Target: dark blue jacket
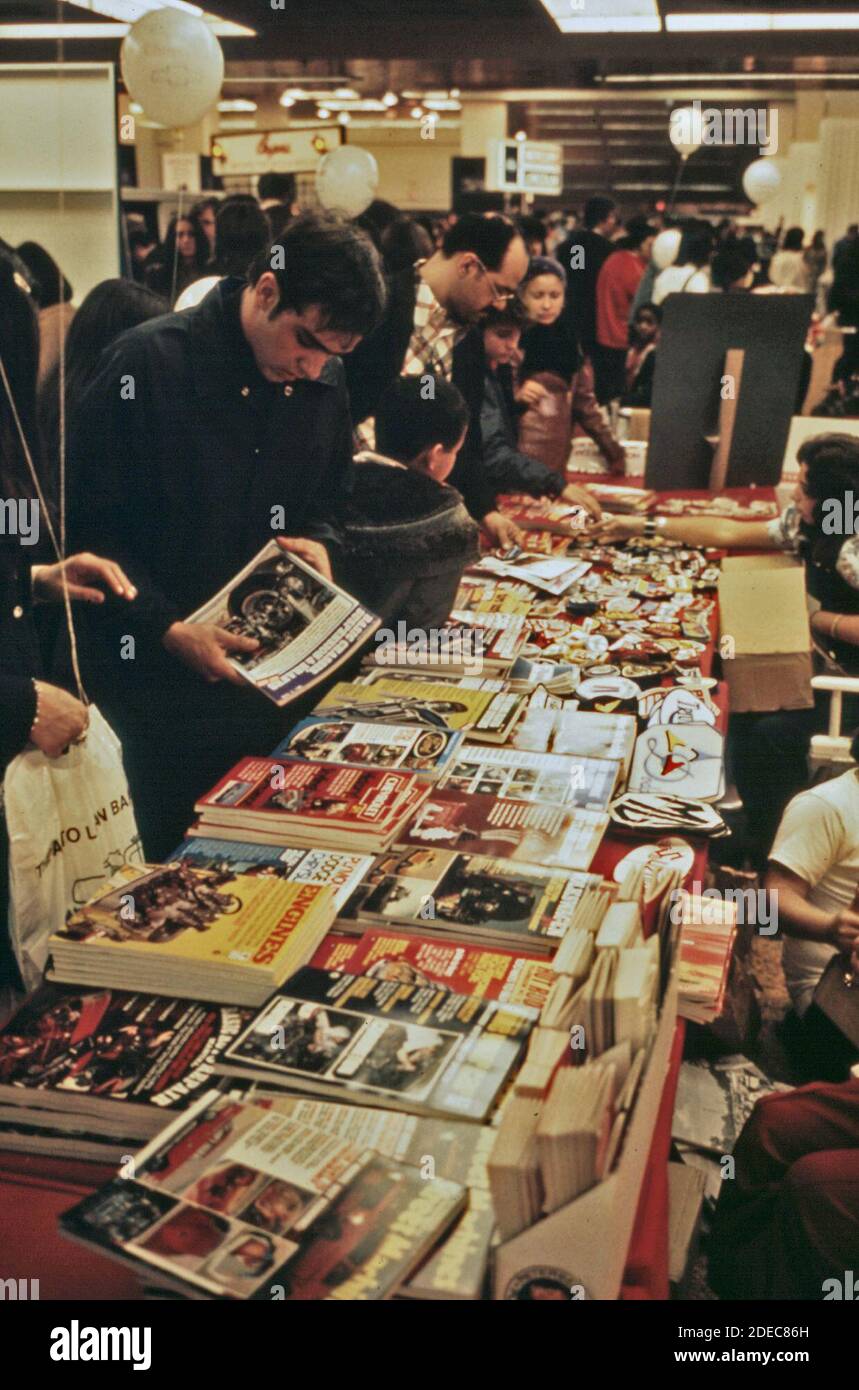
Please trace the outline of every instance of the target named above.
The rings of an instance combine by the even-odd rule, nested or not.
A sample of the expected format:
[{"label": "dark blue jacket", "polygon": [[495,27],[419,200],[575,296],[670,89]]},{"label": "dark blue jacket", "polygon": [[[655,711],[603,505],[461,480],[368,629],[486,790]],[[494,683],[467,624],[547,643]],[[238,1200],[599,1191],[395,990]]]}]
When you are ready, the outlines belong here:
[{"label": "dark blue jacket", "polygon": [[[342,362],[333,358],[319,382],[299,381],[286,386],[264,380],[241,330],[238,307],[244,282],[232,278],[218,284],[196,308],[154,319],[124,334],[107,349],[96,376],[72,413],[69,458],[69,550],[89,549],[120,562],[140,591],[136,602],[112,601],[87,613],[95,648],[121,671],[120,640],[125,633],[136,638],[138,671],[141,657],[162,666],[167,659],[160,640],[168,627],[211,597],[277,532],[337,543],[337,517],[348,496],[352,473],[351,423]],[[273,508],[284,508],[284,525],[273,526]]]}]

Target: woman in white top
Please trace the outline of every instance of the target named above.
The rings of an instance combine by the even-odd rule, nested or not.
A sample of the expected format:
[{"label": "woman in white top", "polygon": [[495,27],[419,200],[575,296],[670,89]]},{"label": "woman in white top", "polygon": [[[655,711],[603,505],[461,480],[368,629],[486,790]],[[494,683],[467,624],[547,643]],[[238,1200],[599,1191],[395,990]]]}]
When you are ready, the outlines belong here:
[{"label": "woman in white top", "polygon": [[711,289],[709,263],[713,240],[712,231],[708,224],[695,223],[685,229],[678,253],[677,263],[667,267],[659,273],[654,283],[651,302],[659,306],[669,294],[678,292],[693,293],[709,293]]},{"label": "woman in white top", "polygon": [[794,227],[789,229],[785,235],[782,249],[776,252],[772,258],[769,268],[769,277],[772,284],[781,289],[790,289],[802,292],[809,292],[809,270],[803,254],[804,233],[801,227]]}]

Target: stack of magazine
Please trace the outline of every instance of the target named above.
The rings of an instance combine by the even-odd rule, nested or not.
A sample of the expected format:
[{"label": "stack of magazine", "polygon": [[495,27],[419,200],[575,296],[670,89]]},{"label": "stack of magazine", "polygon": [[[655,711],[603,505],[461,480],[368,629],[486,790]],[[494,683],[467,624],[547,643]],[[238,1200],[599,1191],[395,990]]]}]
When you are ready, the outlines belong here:
[{"label": "stack of magazine", "polygon": [[462,1185],[439,1176],[426,1182],[420,1170],[278,1109],[278,1101],[255,1103],[210,1091],[133,1158],[125,1175],[93,1193],[60,1218],[64,1233],[129,1265],[147,1285],[192,1297],[275,1301],[378,1300],[392,1296],[464,1208],[467,1193]]},{"label": "stack of magazine", "polygon": [[430,784],[416,773],[399,769],[361,768],[346,765],[314,763],[294,759],[245,758],[229,771],[195,806],[201,820],[192,832],[225,839],[253,839],[264,843],[343,848],[373,852],[389,847],[398,837],[429,792]]},{"label": "stack of magazine", "polygon": [[303,962],[309,959],[333,922],[337,909],[331,887],[194,867],[183,859],[165,865],[125,868],[108,889],[70,917],[64,927],[49,939],[53,979],[68,983],[130,989],[235,1004],[258,1005]]}]

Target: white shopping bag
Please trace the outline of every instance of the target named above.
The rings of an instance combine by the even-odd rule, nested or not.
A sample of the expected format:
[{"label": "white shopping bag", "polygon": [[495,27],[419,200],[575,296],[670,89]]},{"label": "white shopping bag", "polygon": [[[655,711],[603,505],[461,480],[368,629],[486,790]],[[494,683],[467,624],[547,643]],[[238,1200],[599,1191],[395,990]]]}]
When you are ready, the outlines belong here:
[{"label": "white shopping bag", "polygon": [[35,989],[45,968],[50,935],[64,925],[68,913],[85,904],[123,865],[143,862],[142,849],[122,763],[120,742],[96,707],[89,706],[89,724],[84,739],[55,760],[33,747],[15,757],[6,770],[4,784],[5,811],[10,845],[10,940],[27,990]]}]

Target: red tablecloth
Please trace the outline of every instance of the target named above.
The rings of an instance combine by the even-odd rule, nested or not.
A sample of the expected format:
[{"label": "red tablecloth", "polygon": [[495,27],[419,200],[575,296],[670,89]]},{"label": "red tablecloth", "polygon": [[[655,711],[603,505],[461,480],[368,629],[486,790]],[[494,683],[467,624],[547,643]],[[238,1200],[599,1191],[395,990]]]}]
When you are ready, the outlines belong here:
[{"label": "red tablecloth", "polygon": [[[86,1249],[72,1245],[57,1233],[57,1216],[114,1175],[108,1167],[72,1161],[0,1152],[0,1278],[39,1279],[41,1299],[106,1300],[126,1301],[139,1298],[139,1285],[130,1271]],[[675,1095],[686,1026],[679,1020],[641,1193],[622,1294],[623,1299],[666,1299],[668,1295],[668,1160]],[[594,870],[610,878],[614,864],[641,839],[608,836],[594,859]],[[707,860],[706,843],[698,843],[690,880],[702,880]],[[773,495],[769,489],[736,489],[729,494],[744,500],[749,496]],[[721,686],[714,693],[722,711],[720,726],[725,728],[726,690]],[[714,649],[711,643],[701,667],[709,673]],[[702,496],[706,493],[683,493],[689,496]]]}]

